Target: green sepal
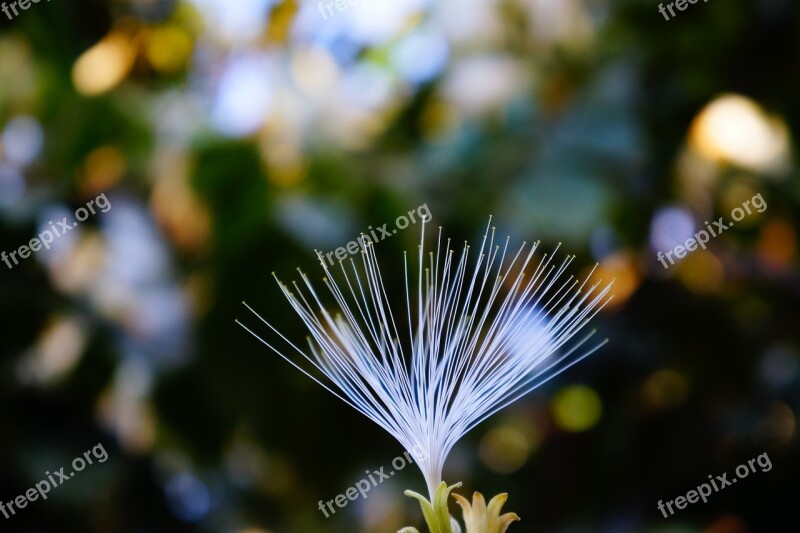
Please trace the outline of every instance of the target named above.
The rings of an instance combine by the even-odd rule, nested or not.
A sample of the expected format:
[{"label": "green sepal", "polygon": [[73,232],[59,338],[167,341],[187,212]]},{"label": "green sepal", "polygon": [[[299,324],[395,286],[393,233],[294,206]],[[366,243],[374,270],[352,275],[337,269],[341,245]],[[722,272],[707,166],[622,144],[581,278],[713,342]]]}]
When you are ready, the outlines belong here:
[{"label": "green sepal", "polygon": [[461,482],[448,487],[445,482],[442,482],[437,489],[433,497],[433,504],[423,496],[413,491],[407,490],[403,494],[418,500],[422,509],[423,515],[429,528],[430,533],[453,533],[451,526],[451,519],[448,508],[448,499],[452,490],[461,486]]}]

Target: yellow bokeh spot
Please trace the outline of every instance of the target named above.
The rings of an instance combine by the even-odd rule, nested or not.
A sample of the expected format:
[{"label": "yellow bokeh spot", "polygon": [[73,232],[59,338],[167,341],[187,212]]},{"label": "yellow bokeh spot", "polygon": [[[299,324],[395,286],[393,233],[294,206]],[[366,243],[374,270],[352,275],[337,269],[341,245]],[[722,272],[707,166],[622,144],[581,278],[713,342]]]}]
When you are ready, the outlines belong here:
[{"label": "yellow bokeh spot", "polygon": [[331,99],[331,87],[337,86],[342,73],[336,61],[329,52],[321,48],[299,49],[291,55],[290,68],[293,81],[303,94],[316,102],[324,103]]},{"label": "yellow bokeh spot", "polygon": [[[759,221],[766,209],[766,201],[760,202],[758,198],[754,201],[754,197],[761,194],[761,200],[765,200],[764,196],[759,190],[753,180],[743,178],[739,178],[724,189],[720,201],[722,208],[722,212],[729,213],[736,208],[740,208],[745,212],[745,216],[739,221],[736,221],[736,226],[740,228],[753,226]],[[762,212],[759,212],[757,206],[761,206]],[[742,207],[747,202],[746,208]]]},{"label": "yellow bokeh spot", "polygon": [[130,37],[124,33],[112,31],[99,42],[87,50],[78,58],[73,66],[72,73],[73,84],[79,93],[89,96],[99,95],[116,87],[128,74],[132,66],[135,55],[135,49]]},{"label": "yellow bokeh spot", "polygon": [[530,455],[539,445],[541,441],[541,437],[537,429],[529,422],[519,421],[519,423],[503,425],[492,430],[483,437],[479,446],[479,455],[482,461],[489,469],[501,474],[509,474],[521,468],[527,461]]},{"label": "yellow bokeh spot", "polygon": [[648,407],[657,410],[664,409],[676,406],[684,401],[688,393],[688,385],[683,376],[674,370],[666,369],[655,372],[649,376],[642,385],[642,396],[645,402]]},{"label": "yellow bokeh spot", "polygon": [[796,428],[796,422],[794,414],[790,407],[785,403],[777,401],[772,405],[770,410],[760,422],[760,426],[761,434],[774,444],[780,446],[785,446],[791,443],[794,436]]},{"label": "yellow bokeh spot", "polygon": [[444,102],[433,102],[426,106],[421,115],[419,124],[422,136],[429,142],[433,143],[445,141],[451,137],[459,128],[461,121],[457,109],[451,105]]},{"label": "yellow bokeh spot", "polygon": [[715,519],[704,531],[707,533],[746,533],[748,530],[746,525],[740,517],[732,515],[726,515]]},{"label": "yellow bokeh spot", "polygon": [[87,338],[85,326],[81,320],[76,317],[69,317],[60,316],[52,318],[42,332],[35,346],[24,355],[18,366],[18,377],[25,383],[34,383],[45,387],[57,384],[69,375],[79,362],[86,346]]},{"label": "yellow bokeh spot", "polygon": [[207,209],[195,196],[182,172],[178,172],[171,174],[163,174],[155,183],[151,197],[151,208],[154,215],[163,230],[178,247],[184,250],[197,252],[203,249],[207,244],[210,238],[211,228],[211,217]]},{"label": "yellow bokeh spot", "polygon": [[690,253],[679,263],[675,267],[676,277],[691,291],[700,294],[709,294],[717,292],[723,287],[725,280],[725,269],[721,261],[713,254],[707,250],[697,249]]},{"label": "yellow bokeh spot", "polygon": [[595,391],[589,387],[581,385],[567,386],[555,396],[552,406],[553,414],[556,424],[564,430],[571,432],[580,432],[585,431],[595,426],[601,418],[602,410],[602,401]]},{"label": "yellow bokeh spot", "polygon": [[146,57],[155,70],[168,73],[174,73],[183,69],[186,65],[193,48],[192,38],[182,27],[170,24],[152,29],[149,33],[146,48]]},{"label": "yellow bokeh spot", "polygon": [[[631,251],[619,251],[603,259],[599,265],[595,268],[592,276],[589,280],[587,285],[598,283],[603,287],[613,281],[613,285],[610,292],[613,297],[607,304],[607,309],[614,309],[623,305],[633,294],[640,285],[641,281],[637,257]],[[586,270],[587,275],[590,270]]]},{"label": "yellow bokeh spot", "polygon": [[123,373],[112,385],[101,393],[96,407],[98,416],[103,426],[114,432],[121,447],[128,452],[134,454],[144,454],[150,451],[155,444],[158,422],[156,413],[149,400],[142,398],[130,383],[131,378]]},{"label": "yellow bokeh spot", "polygon": [[87,157],[85,163],[85,168],[81,185],[82,190],[85,196],[95,195],[109,188],[121,180],[127,168],[125,157],[119,149],[113,146],[101,146],[92,151]]},{"label": "yellow bokeh spot", "polygon": [[787,267],[793,262],[797,252],[797,236],[792,224],[788,221],[781,219],[775,219],[766,224],[763,229],[759,238],[757,247],[759,255],[763,260],[772,265]]},{"label": "yellow bokeh spot", "polygon": [[696,117],[691,125],[688,139],[690,148],[702,157],[715,162],[732,164],[757,172],[780,172],[785,170],[790,161],[790,144],[788,128],[782,118],[768,114],[759,104],[744,96],[733,94],[726,94],[718,98],[706,106]]},{"label": "yellow bokeh spot", "polygon": [[269,25],[267,29],[267,37],[270,42],[274,42],[280,44],[284,44],[288,41],[296,14],[298,10],[298,6],[296,0],[286,0],[275,7],[270,17]]},{"label": "yellow bokeh spot", "polygon": [[278,185],[287,187],[296,185],[304,180],[308,172],[309,165],[304,159],[300,151],[299,147],[290,142],[277,142],[269,146],[264,148],[264,158],[267,171],[270,181]]}]

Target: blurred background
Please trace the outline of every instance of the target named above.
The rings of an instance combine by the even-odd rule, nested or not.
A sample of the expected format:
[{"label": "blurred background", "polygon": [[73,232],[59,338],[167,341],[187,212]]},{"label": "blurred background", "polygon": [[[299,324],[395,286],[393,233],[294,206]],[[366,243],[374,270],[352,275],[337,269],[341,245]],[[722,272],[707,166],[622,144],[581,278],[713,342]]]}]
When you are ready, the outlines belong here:
[{"label": "blurred background", "polygon": [[[297,342],[305,338],[301,321],[292,314],[270,274],[291,280],[297,268],[322,276],[313,249],[328,251],[425,203],[448,236],[476,239],[492,213],[502,234],[578,255],[575,273],[586,273],[596,262],[603,277],[616,277],[615,299],[594,324],[610,343],[588,360],[476,428],[450,455],[444,479],[465,482],[461,494],[510,492],[506,508],[523,516],[510,532],[561,531],[743,532],[796,530],[800,475],[796,422],[800,407],[800,278],[798,268],[800,89],[800,10],[792,0],[700,1],[666,22],[654,0],[357,0],[329,10],[315,1],[241,0],[57,0],[34,4],[11,19],[0,13],[0,249],[9,253],[102,193],[112,205],[11,269],[0,263],[2,344],[0,367],[0,500],[7,502],[100,442],[109,455],[7,520],[0,516],[2,531],[385,532],[423,523],[418,507],[402,489],[425,490],[422,475],[411,467],[327,519],[317,508],[403,452],[392,438],[282,361],[236,325],[245,299]],[[665,519],[656,507],[766,451],[774,467]],[[655,252],[666,251],[758,193],[768,205],[666,271]],[[418,227],[381,242],[381,258],[401,272],[402,251],[416,249]],[[402,304],[402,284],[389,295]]]}]

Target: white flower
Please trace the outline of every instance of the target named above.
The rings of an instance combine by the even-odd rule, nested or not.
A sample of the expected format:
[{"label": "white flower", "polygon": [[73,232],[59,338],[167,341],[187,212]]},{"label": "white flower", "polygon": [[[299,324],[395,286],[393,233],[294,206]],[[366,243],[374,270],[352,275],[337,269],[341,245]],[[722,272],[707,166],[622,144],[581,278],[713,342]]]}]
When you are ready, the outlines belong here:
[{"label": "white flower", "polygon": [[432,498],[441,480],[445,458],[456,442],[477,424],[595,351],[602,343],[581,350],[593,332],[565,346],[610,299],[609,286],[591,285],[563,275],[573,259],[570,255],[555,265],[552,254],[537,255],[538,241],[526,252],[526,243],[511,251],[508,237],[503,244],[495,243],[495,228],[486,231],[478,254],[473,254],[467,242],[457,255],[448,239],[443,243],[441,228],[433,250],[425,256],[425,223],[416,268],[416,286],[412,288],[407,253],[404,260],[405,313],[396,316],[388,301],[385,284],[396,285],[396,280],[385,280],[379,268],[373,243],[363,247],[360,260],[349,259],[330,269],[320,257],[326,275],[324,280],[337,304],[337,313],[331,313],[323,304],[304,273],[300,272],[303,283],[279,284],[285,296],[310,331],[310,354],[300,349],[259,315],[260,319],[299,356],[294,359],[242,326],[303,373],[392,434],[409,452],[422,470]]}]

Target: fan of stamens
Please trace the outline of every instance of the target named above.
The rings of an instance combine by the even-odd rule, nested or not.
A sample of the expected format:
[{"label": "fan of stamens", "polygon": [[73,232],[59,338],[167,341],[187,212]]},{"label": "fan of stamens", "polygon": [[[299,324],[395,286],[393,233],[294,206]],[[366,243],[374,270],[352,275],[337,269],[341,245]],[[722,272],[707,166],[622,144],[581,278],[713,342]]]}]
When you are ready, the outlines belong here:
[{"label": "fan of stamens", "polygon": [[413,284],[408,259],[404,254],[404,317],[393,313],[373,244],[364,245],[360,260],[351,259],[330,270],[320,256],[325,273],[324,282],[336,303],[336,313],[331,315],[302,271],[300,283],[284,284],[278,280],[281,290],[310,333],[308,353],[301,349],[245,304],[298,357],[291,357],[244,326],[264,344],[337,397],[374,421],[395,437],[413,457],[423,472],[431,497],[439,484],[445,459],[456,442],[480,422],[594,352],[603,342],[584,348],[592,332],[571,341],[610,299],[610,285],[592,284],[563,276],[574,258],[570,255],[555,264],[552,254],[537,255],[538,241],[526,251],[526,243],[512,251],[507,240],[495,244],[495,230],[487,228],[478,254],[473,258],[468,243],[457,253],[439,230],[434,249],[425,254],[425,227],[424,223]]}]

